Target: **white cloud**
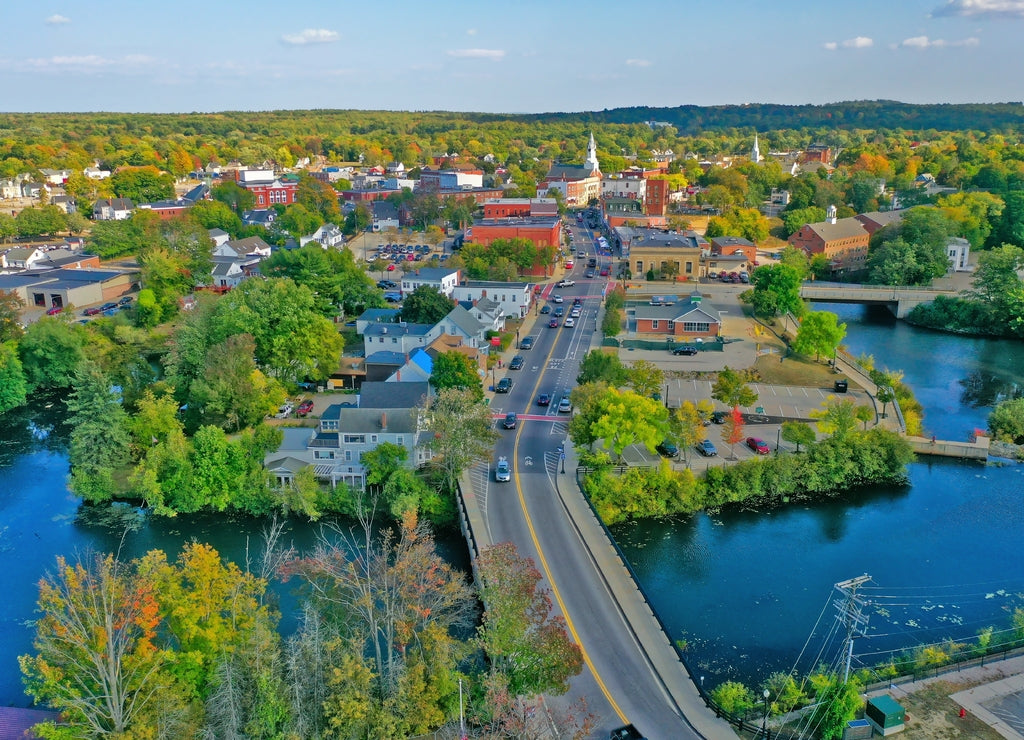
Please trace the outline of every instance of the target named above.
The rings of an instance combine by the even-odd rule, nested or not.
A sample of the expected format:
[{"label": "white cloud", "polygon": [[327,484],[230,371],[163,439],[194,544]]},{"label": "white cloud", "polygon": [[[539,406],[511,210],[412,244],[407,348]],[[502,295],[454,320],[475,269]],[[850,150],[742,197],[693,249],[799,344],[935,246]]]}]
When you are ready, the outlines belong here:
[{"label": "white cloud", "polygon": [[477,29],[474,28],[470,28],[466,30],[466,34],[470,36],[475,36],[477,33]]},{"label": "white cloud", "polygon": [[932,16],[958,16],[986,18],[1024,18],[1024,0],[948,0],[946,4],[932,12]]},{"label": "white cloud", "polygon": [[838,44],[835,42],[827,42],[822,45],[827,50],[833,51],[838,48]]},{"label": "white cloud", "polygon": [[977,46],[980,42],[978,38],[974,37],[951,41],[940,39],[930,39],[926,36],[910,37],[902,41],[899,45],[900,47],[916,49],[955,47],[968,47]]},{"label": "white cloud", "polygon": [[649,60],[641,59],[627,59],[625,63],[628,66],[643,67],[647,67],[651,66],[651,62]]},{"label": "white cloud", "polygon": [[287,34],[282,37],[282,42],[293,45],[304,45],[320,43],[331,43],[339,40],[340,34],[336,31],[325,29],[306,29],[301,32],[296,34]]},{"label": "white cloud", "polygon": [[841,45],[845,48],[850,48],[859,49],[872,47],[874,42],[871,38],[860,36],[843,41]]},{"label": "white cloud", "polygon": [[49,25],[56,25],[67,24],[71,22],[71,19],[62,15],[58,14],[54,14],[45,19],[45,23]]},{"label": "white cloud", "polygon": [[456,49],[447,51],[447,55],[458,58],[470,58],[489,59],[493,61],[498,61],[504,58],[506,53],[505,50],[491,49],[469,48],[471,49]]}]

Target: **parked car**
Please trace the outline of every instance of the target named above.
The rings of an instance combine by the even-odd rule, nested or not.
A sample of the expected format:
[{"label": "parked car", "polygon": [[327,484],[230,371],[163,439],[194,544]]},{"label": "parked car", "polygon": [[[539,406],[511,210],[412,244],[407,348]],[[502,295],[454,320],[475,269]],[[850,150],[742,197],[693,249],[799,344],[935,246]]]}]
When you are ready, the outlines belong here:
[{"label": "parked car", "polygon": [[529,350],[533,348],[534,342],[534,336],[528,336],[523,338],[520,342],[520,350]]},{"label": "parked car", "polygon": [[536,402],[538,406],[549,406],[551,402],[551,398],[550,394],[542,393],[538,397]]},{"label": "parked car", "polygon": [[705,439],[695,446],[698,452],[705,457],[715,456],[717,455],[717,451],[713,443],[709,439]]},{"label": "parked car", "polygon": [[547,305],[545,305],[540,308],[539,314],[549,314],[551,311],[551,307]]},{"label": "parked car", "polygon": [[506,416],[503,422],[503,427],[510,430],[516,428],[517,424],[517,416],[515,412],[511,412],[506,414]]},{"label": "parked car", "polygon": [[566,318],[563,325],[567,328],[573,328],[575,325],[575,319],[571,316]]},{"label": "parked car", "polygon": [[513,386],[513,381],[509,378],[506,377],[499,381],[495,389],[495,393],[506,393],[510,392]]},{"label": "parked car", "polygon": [[848,381],[844,379],[834,381],[834,392],[839,393],[848,393]]},{"label": "parked car", "polygon": [[683,345],[673,349],[671,354],[678,356],[693,356],[697,354],[698,350],[695,346],[689,345]]},{"label": "parked car", "polygon": [[307,399],[302,401],[296,409],[297,416],[303,417],[307,415],[313,411],[314,405],[313,400]]},{"label": "parked car", "polygon": [[572,406],[569,393],[567,391],[561,398],[557,409],[559,413],[571,413],[572,409]]},{"label": "parked car", "polygon": [[98,307],[91,307],[86,309],[81,313],[85,316],[93,316],[97,315],[101,313],[101,309]]},{"label": "parked car", "polygon": [[711,416],[711,421],[715,424],[724,424],[728,416],[728,412],[718,411],[714,411]]},{"label": "parked car", "polygon": [[104,312],[112,310],[116,310],[118,308],[118,304],[114,302],[110,302],[103,304],[100,308],[101,311]]},{"label": "parked car", "polygon": [[130,295],[126,295],[122,297],[117,301],[119,306],[125,306],[129,305],[134,301],[134,297]]},{"label": "parked car", "polygon": [[275,418],[282,419],[286,418],[290,415],[293,410],[294,406],[291,402],[287,402],[280,407],[275,415]]},{"label": "parked car", "polygon": [[520,370],[524,366],[525,362],[524,358],[520,355],[515,355],[512,359],[509,365],[509,370]]},{"label": "parked car", "polygon": [[746,440],[746,446],[760,455],[768,455],[770,451],[769,445],[763,440],[753,437],[748,437]]},{"label": "parked car", "polygon": [[510,465],[505,457],[500,457],[495,468],[495,480],[498,482],[509,482],[511,478],[510,469]]},{"label": "parked car", "polygon": [[679,452],[678,448],[675,444],[668,440],[665,440],[656,446],[656,451],[662,456],[670,458],[674,458],[678,456]]},{"label": "parked car", "polygon": [[49,308],[46,313],[49,317],[60,313],[63,311],[63,306],[55,305]]}]

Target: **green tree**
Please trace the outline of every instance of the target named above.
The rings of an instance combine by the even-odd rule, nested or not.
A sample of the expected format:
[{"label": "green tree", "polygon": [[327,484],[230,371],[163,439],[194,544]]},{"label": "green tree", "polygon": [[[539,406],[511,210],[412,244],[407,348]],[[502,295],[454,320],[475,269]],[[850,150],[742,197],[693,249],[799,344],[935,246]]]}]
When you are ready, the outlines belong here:
[{"label": "green tree", "polygon": [[338,315],[339,311],[346,316],[359,316],[366,308],[384,307],[383,296],[363,267],[357,263],[350,250],[322,249],[319,244],[312,243],[296,250],[277,250],[261,264],[261,271],[268,276],[291,278],[298,285],[304,286],[313,292],[316,309],[325,317],[332,318]]},{"label": "green tree", "polygon": [[0,213],[0,243],[4,243],[13,240],[18,234],[16,218],[6,213]]},{"label": "green tree", "polygon": [[218,200],[201,200],[191,207],[188,212],[189,217],[193,219],[206,229],[218,228],[226,232],[234,238],[238,237],[242,230],[242,223],[238,214],[227,204]]},{"label": "green tree", "polygon": [[569,435],[577,446],[592,446],[597,440],[593,433],[593,426],[600,414],[601,408],[599,402],[610,386],[604,381],[593,381],[576,387],[571,390],[570,399],[574,412],[569,421]]},{"label": "green tree", "polygon": [[854,410],[854,415],[857,420],[863,423],[864,430],[867,430],[867,424],[874,419],[875,415],[874,407],[867,405],[857,405]]},{"label": "green tree", "polygon": [[863,703],[860,697],[861,686],[855,681],[843,682],[838,675],[820,677],[815,683],[815,702],[817,707],[810,720],[813,726],[818,727],[818,736],[824,740],[838,740],[843,737],[844,729],[848,721],[855,718],[857,712]]},{"label": "green tree", "polygon": [[725,711],[736,716],[742,716],[755,706],[755,700],[751,691],[741,683],[732,681],[726,681],[712,689],[711,697],[714,702]]},{"label": "green tree", "polygon": [[998,403],[988,417],[987,425],[994,438],[1001,441],[1016,444],[1024,444],[1024,398],[1017,398],[1002,401]]},{"label": "green tree", "polygon": [[465,469],[475,463],[489,458],[498,436],[493,428],[489,409],[478,401],[472,390],[443,389],[434,397],[425,399],[420,415],[425,421],[426,427],[433,435],[428,444],[435,458],[430,462],[442,472],[445,493],[454,491],[458,478]]},{"label": "green tree", "polygon": [[812,311],[805,315],[798,329],[797,334],[792,346],[795,352],[806,355],[814,352],[816,360],[820,359],[821,354],[831,354],[839,345],[845,336],[846,330],[846,324],[839,323],[837,315],[826,311]]},{"label": "green tree", "polygon": [[438,390],[449,388],[470,391],[476,400],[482,400],[484,394],[482,380],[476,364],[466,355],[455,350],[438,354],[434,359],[432,373],[430,379],[431,386]]},{"label": "green tree", "polygon": [[11,291],[0,290],[0,343],[20,340],[24,333],[20,321],[21,313],[24,309],[24,303],[18,295]]},{"label": "green tree", "polygon": [[114,483],[115,474],[129,461],[128,418],[107,377],[94,362],[86,360],[74,377],[74,389],[67,401],[70,422],[72,429],[69,452],[71,471],[70,488],[85,500],[93,503],[106,501],[119,492]]},{"label": "green tree", "polygon": [[653,452],[655,448],[665,437],[668,430],[667,411],[661,403],[650,398],[641,396],[629,391],[620,391],[615,388],[609,388],[597,402],[596,418],[591,427],[591,435],[596,439],[604,440],[604,448],[612,450],[619,459],[626,447],[636,443],[643,444],[649,452]]},{"label": "green tree", "polygon": [[432,286],[420,285],[404,298],[402,309],[402,317],[406,322],[433,325],[449,314],[454,306],[452,300]]},{"label": "green tree", "polygon": [[117,197],[129,198],[136,204],[174,198],[174,179],[172,175],[160,172],[156,167],[148,166],[141,167],[127,167],[119,170],[110,177],[111,188]]},{"label": "green tree", "polygon": [[580,370],[576,379],[577,385],[582,385],[602,381],[607,383],[611,386],[618,386],[627,381],[627,370],[622,364],[617,354],[607,352],[598,349],[588,351],[580,365]]},{"label": "green tree", "polygon": [[831,395],[823,402],[821,409],[814,409],[809,412],[811,418],[818,420],[818,431],[825,434],[841,440],[845,438],[856,429],[856,424],[859,419],[855,411],[855,404],[852,400]]},{"label": "green tree", "polygon": [[288,232],[297,239],[313,234],[324,222],[318,212],[309,210],[300,203],[294,203],[287,206],[275,225]]},{"label": "green tree", "polygon": [[770,224],[767,218],[754,208],[734,208],[719,216],[712,217],[709,221],[706,233],[707,238],[722,236],[738,236],[746,239],[756,244],[765,240],[769,236]]},{"label": "green tree", "polygon": [[798,231],[806,224],[820,223],[825,221],[827,215],[825,209],[817,206],[807,206],[807,207],[787,209],[781,214],[784,228],[784,237],[787,238],[794,233]]},{"label": "green tree", "polygon": [[799,453],[801,444],[807,446],[814,442],[816,438],[814,430],[806,423],[799,421],[786,421],[782,423],[781,434],[782,439],[796,445],[796,452]]},{"label": "green tree", "polygon": [[634,392],[640,395],[650,397],[661,391],[664,381],[664,373],[660,367],[653,363],[646,360],[638,360],[626,371],[628,384]]},{"label": "green tree", "polygon": [[250,334],[233,335],[214,345],[207,352],[204,375],[191,384],[188,403],[192,412],[202,415],[204,423],[217,425],[228,431],[237,431],[260,423],[263,417],[278,407],[285,399],[285,391],[277,382],[269,380],[257,367],[254,359],[255,343]]},{"label": "green tree", "polygon": [[11,409],[22,405],[26,402],[27,386],[21,362],[18,356],[16,346],[11,342],[2,342],[0,346],[0,415]]},{"label": "green tree", "polygon": [[38,207],[29,207],[20,211],[15,219],[16,227],[20,236],[24,238],[36,238],[40,236],[52,234],[66,230],[66,216],[58,207],[51,205],[45,205]]},{"label": "green tree", "polygon": [[1024,325],[1024,284],[1017,272],[1024,267],[1024,248],[1007,244],[998,247],[981,254],[974,275],[972,297],[976,298],[992,308],[996,315],[996,320],[1018,336],[1024,336]]},{"label": "green tree", "polygon": [[74,325],[59,317],[44,317],[28,326],[18,346],[18,350],[30,393],[40,389],[58,389],[70,387],[77,372],[85,358],[86,339],[82,327]]},{"label": "green tree", "polygon": [[583,666],[581,649],[568,637],[564,620],[559,616],[551,616],[552,603],[548,594],[539,588],[541,575],[530,558],[521,557],[512,543],[503,543],[483,550],[478,561],[480,597],[485,606],[482,623],[478,630],[479,642],[490,661],[491,670],[503,674],[509,691],[515,695],[563,694],[569,689],[569,679],[579,674]]},{"label": "green tree", "polygon": [[255,196],[250,192],[233,181],[225,181],[211,187],[211,196],[214,201],[224,203],[240,218],[245,211],[255,208]]},{"label": "green tree", "polygon": [[669,416],[669,425],[671,432],[671,437],[676,441],[683,452],[684,459],[688,462],[689,450],[704,438],[704,427],[700,412],[697,407],[692,401],[686,400],[677,408],[671,410]]},{"label": "green tree", "polygon": [[712,388],[712,397],[730,407],[743,406],[749,406],[757,402],[758,396],[747,384],[750,380],[743,374],[726,366],[718,374]]},{"label": "green tree", "polygon": [[759,267],[754,270],[750,277],[753,286],[751,301],[756,315],[770,318],[788,312],[801,316],[806,309],[800,294],[802,278],[798,271],[789,265],[779,263]]}]

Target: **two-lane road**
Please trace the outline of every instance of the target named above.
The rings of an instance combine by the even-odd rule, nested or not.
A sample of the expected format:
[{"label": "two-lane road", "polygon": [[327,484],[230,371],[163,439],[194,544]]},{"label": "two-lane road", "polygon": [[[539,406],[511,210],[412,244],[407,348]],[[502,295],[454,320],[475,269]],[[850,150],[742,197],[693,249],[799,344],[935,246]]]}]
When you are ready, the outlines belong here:
[{"label": "two-lane road", "polygon": [[[559,398],[574,387],[580,364],[594,334],[604,282],[577,280],[576,286],[560,290],[569,308],[575,295],[583,296],[582,315],[573,328],[548,328],[546,320],[536,322],[534,348],[524,353],[524,369],[506,373],[516,382],[510,393],[493,399],[496,415],[514,411],[521,416],[517,430],[504,432],[495,455],[508,457],[513,469],[512,483],[496,483],[490,475],[483,499],[488,532],[493,542],[512,541],[522,554],[533,558],[543,573],[558,610],[565,618],[572,636],[582,648],[586,670],[574,681],[568,699],[584,696],[599,722],[595,737],[606,738],[610,729],[631,721],[652,740],[702,737],[685,722],[633,633],[594,558],[596,550],[607,551],[607,542],[585,542],[562,497],[580,497],[572,468],[562,472],[564,462],[558,450],[567,439],[569,414],[557,412]],[[538,407],[535,400],[540,393],[552,394],[552,406]],[[578,260],[574,273],[586,268],[586,260]],[[582,248],[578,239],[573,251]],[[586,251],[593,255],[592,243]]]}]

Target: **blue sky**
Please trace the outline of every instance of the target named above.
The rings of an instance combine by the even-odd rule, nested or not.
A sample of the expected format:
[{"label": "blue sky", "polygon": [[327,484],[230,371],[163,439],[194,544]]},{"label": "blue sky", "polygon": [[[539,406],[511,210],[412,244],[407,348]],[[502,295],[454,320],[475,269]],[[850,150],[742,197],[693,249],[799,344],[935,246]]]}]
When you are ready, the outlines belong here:
[{"label": "blue sky", "polygon": [[558,0],[355,2],[351,0],[217,0],[153,3],[146,0],[45,0],[40,4],[7,1],[0,10],[0,111],[129,111],[170,112],[328,108],[510,112],[580,111],[636,105],[814,103],[881,98],[915,102],[997,102],[1024,99],[1024,0],[674,0],[562,2]]}]

